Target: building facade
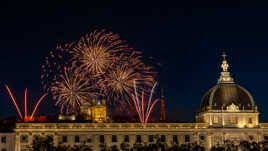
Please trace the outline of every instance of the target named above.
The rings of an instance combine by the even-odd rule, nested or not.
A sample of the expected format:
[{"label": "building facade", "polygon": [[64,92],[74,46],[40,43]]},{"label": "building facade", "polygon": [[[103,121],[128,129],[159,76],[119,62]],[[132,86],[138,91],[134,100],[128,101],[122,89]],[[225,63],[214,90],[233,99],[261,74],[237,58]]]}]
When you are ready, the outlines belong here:
[{"label": "building facade", "polygon": [[[120,143],[125,143],[131,145],[142,142],[147,143],[153,143],[157,137],[168,145],[175,143],[181,144],[196,143],[208,149],[213,146],[222,145],[226,140],[231,141],[234,143],[238,143],[243,140],[254,142],[259,142],[268,141],[268,123],[259,123],[259,114],[258,109],[252,96],[246,89],[235,83],[228,70],[229,66],[225,58],[226,55],[223,55],[223,59],[221,67],[222,71],[217,84],[205,93],[200,106],[200,111],[196,116],[196,123],[72,123],[17,123],[15,129],[15,151],[20,151],[27,150],[27,146],[31,145],[32,141],[37,138],[43,136],[51,136],[55,145],[68,145],[72,146],[84,143],[90,146],[94,150],[99,150],[101,144],[105,144],[109,146],[117,145],[119,149]],[[86,107],[81,110],[84,113],[90,112],[90,115],[93,115],[93,110],[88,111]],[[103,121],[103,115],[101,118],[93,119],[96,121]],[[105,119],[106,117],[106,110],[105,112]]]},{"label": "building facade", "polygon": [[11,151],[15,150],[15,132],[12,130],[4,126],[0,125],[0,151]]}]

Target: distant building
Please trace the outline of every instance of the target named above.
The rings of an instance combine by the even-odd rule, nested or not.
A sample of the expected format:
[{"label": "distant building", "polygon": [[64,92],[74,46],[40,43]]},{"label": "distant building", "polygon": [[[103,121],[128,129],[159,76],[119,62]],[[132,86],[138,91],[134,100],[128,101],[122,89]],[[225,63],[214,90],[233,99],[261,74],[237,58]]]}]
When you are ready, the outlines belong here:
[{"label": "distant building", "polygon": [[104,99],[100,100],[95,99],[91,100],[89,104],[81,106],[80,109],[80,114],[83,115],[86,120],[90,120],[94,122],[104,122],[108,119],[107,118],[106,100]]},{"label": "distant building", "polygon": [[0,151],[11,151],[15,150],[15,134],[13,130],[2,125],[0,127]]},{"label": "distant building", "polygon": [[[140,123],[99,123],[105,121],[106,121],[106,103],[81,106],[81,113],[87,117],[86,120],[91,120],[96,122],[86,123],[76,123],[72,122],[66,123],[17,123],[15,129],[15,151],[22,151],[26,149],[36,137],[34,136],[52,136],[55,145],[72,145],[84,143],[90,146],[94,150],[99,150],[101,144],[105,144],[109,146],[117,145],[118,147],[123,142],[132,145],[135,143],[144,142],[151,143],[155,142],[154,136],[158,136],[162,142],[166,142],[168,146],[174,143],[182,144],[189,143],[197,143],[209,149],[213,146],[222,145],[227,140],[237,143],[243,140],[259,142],[268,141],[268,123],[259,123],[259,114],[257,106],[252,96],[246,89],[235,83],[228,70],[229,65],[224,57],[221,67],[223,69],[216,85],[206,92],[201,102],[200,111],[196,116],[197,123],[148,123],[144,124]],[[162,119],[165,119],[164,110],[164,104],[162,107]]]}]

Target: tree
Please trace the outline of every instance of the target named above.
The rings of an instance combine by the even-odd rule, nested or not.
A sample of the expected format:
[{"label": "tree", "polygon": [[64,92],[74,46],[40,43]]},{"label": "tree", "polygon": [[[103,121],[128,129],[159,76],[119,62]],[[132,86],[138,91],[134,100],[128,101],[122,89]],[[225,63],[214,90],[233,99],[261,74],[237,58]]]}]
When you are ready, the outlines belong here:
[{"label": "tree", "polygon": [[39,136],[35,137],[35,138],[31,146],[29,146],[29,150],[36,151],[52,151],[56,150],[56,149],[53,144],[53,138],[50,136],[42,137],[38,137]]},{"label": "tree", "polygon": [[127,143],[121,143],[120,145],[120,149],[123,151],[130,151],[130,145]]}]

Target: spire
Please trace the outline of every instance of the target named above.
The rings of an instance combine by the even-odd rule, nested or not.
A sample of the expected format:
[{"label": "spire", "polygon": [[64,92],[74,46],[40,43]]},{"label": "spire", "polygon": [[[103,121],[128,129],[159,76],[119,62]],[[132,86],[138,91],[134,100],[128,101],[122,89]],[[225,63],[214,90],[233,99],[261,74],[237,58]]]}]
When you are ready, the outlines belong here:
[{"label": "spire", "polygon": [[160,101],[161,105],[161,110],[160,121],[166,121],[166,117],[165,106],[164,91],[165,90],[161,89],[161,97]]},{"label": "spire", "polygon": [[223,71],[223,72],[227,72],[229,67],[228,62],[227,64],[226,58],[227,56],[225,52],[224,51],[222,55],[223,59],[221,67]]},{"label": "spire", "polygon": [[230,72],[228,72],[229,65],[226,59],[227,56],[225,52],[223,52],[221,56],[223,57],[223,60],[221,65],[222,71],[220,76],[218,80],[218,84],[227,83],[234,83],[234,79],[230,76]]}]

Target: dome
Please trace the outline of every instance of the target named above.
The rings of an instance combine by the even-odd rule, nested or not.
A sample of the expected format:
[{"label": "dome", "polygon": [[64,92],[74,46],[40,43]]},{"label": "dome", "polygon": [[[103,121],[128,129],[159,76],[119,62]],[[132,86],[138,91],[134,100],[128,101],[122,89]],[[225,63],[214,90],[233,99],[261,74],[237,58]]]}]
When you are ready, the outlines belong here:
[{"label": "dome", "polygon": [[219,83],[208,91],[204,96],[202,99],[200,107],[201,107],[201,111],[208,110],[208,109],[213,110],[220,110],[225,109],[229,106],[233,104],[240,108],[238,109],[245,110],[253,110],[255,105],[254,102],[253,98],[248,91],[244,88],[237,84],[231,83]]},{"label": "dome", "polygon": [[223,58],[222,65],[221,64],[222,71],[220,77],[219,77],[217,85],[212,88],[208,91],[207,91],[202,99],[200,107],[201,111],[210,110],[225,110],[230,107],[233,108],[233,107],[240,110],[254,110],[255,104],[253,98],[249,92],[244,88],[237,84],[235,84],[234,79],[230,76],[230,72],[228,72],[229,64],[228,65],[226,58],[225,60],[226,54],[222,54]]}]

